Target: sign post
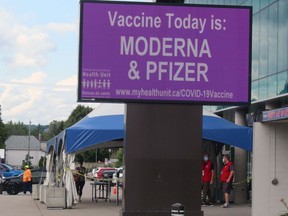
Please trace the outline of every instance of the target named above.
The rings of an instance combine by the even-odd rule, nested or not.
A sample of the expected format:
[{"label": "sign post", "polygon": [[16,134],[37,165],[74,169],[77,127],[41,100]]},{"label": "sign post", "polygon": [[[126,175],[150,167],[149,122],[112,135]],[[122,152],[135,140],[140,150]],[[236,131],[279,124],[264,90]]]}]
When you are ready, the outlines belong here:
[{"label": "sign post", "polygon": [[175,203],[182,203],[185,207],[185,216],[202,216],[201,205],[201,172],[202,138],[202,105],[156,104],[129,104],[127,105],[126,118],[126,131],[124,147],[125,170],[124,189],[124,195],[122,205],[122,211],[120,215],[127,216],[171,216],[171,205]]}]

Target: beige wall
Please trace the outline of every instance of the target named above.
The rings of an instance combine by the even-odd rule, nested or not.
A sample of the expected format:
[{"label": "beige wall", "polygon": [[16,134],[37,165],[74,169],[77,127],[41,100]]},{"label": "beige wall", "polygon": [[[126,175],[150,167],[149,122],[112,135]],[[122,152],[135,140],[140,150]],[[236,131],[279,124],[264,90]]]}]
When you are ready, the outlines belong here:
[{"label": "beige wall", "polygon": [[[22,163],[22,160],[25,160],[25,158],[28,153],[28,151],[26,150],[6,150],[6,163],[17,167],[21,167]],[[34,151],[30,151],[30,156],[34,157],[31,160],[32,165],[37,166],[38,166],[38,163],[41,157],[41,156],[45,156],[45,152],[40,151],[36,151],[32,150]]]},{"label": "beige wall", "polygon": [[[288,123],[255,123],[253,126],[253,160],[252,193],[252,216],[267,216],[278,215],[285,211],[285,207],[280,201],[281,197],[288,201]],[[272,179],[277,179],[279,184],[275,185],[271,183]]]}]

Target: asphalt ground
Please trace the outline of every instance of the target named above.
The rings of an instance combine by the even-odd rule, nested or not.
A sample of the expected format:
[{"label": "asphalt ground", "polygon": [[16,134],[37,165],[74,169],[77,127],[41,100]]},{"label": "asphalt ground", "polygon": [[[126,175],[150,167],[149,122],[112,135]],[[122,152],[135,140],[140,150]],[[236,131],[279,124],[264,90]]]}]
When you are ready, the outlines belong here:
[{"label": "asphalt ground", "polygon": [[[38,200],[34,200],[31,195],[21,193],[17,195],[10,195],[4,194],[0,195],[0,216],[20,216],[24,215],[31,216],[75,216],[88,215],[111,216],[118,216],[121,209],[121,202],[117,207],[116,202],[116,195],[111,194],[111,202],[105,202],[104,200],[100,200],[97,202],[91,200],[92,196],[92,192],[91,188],[90,181],[86,181],[83,192],[82,202],[78,203],[71,209],[47,209],[46,205],[42,203]],[[224,209],[219,206],[221,205],[215,205],[212,207],[202,207],[205,216],[251,216],[251,208],[249,204],[245,205],[240,205],[232,204],[230,208]]]}]

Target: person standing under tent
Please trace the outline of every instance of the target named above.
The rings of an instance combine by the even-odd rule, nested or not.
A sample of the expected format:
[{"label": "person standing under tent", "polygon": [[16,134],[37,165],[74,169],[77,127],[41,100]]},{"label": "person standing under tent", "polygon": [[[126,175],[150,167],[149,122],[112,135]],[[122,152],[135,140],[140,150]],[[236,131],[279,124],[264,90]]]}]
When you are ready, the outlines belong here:
[{"label": "person standing under tent", "polygon": [[226,155],[223,156],[223,161],[224,165],[221,171],[220,178],[221,183],[222,181],[222,187],[224,195],[225,201],[225,203],[220,207],[226,208],[230,207],[229,206],[230,193],[232,188],[232,184],[234,177],[234,168],[233,164],[230,160],[230,156],[226,154]]},{"label": "person standing under tent", "polygon": [[[213,206],[213,203],[211,189],[211,185],[213,185],[214,173],[214,164],[209,160],[209,156],[206,152],[203,156],[202,167],[202,189],[203,193],[202,202],[202,206],[207,206],[205,205]],[[208,195],[208,203],[206,203],[206,199]]]},{"label": "person standing under tent", "polygon": [[83,188],[85,184],[85,177],[86,169],[87,168],[83,167],[83,161],[81,161],[80,160],[78,168],[77,166],[76,168],[76,172],[74,176],[74,179],[76,184],[76,188],[78,196],[78,201],[81,202],[82,202],[81,198],[82,196]]}]

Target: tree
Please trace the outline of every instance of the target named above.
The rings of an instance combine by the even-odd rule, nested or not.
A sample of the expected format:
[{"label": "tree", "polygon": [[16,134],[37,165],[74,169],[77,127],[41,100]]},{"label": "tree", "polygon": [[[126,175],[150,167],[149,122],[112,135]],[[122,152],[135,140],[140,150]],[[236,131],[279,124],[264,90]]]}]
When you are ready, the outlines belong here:
[{"label": "tree", "polygon": [[[69,127],[73,125],[90,113],[93,109],[93,108],[87,106],[78,105],[72,112],[64,124],[65,128]],[[96,155],[96,151],[94,150],[88,150],[86,151],[76,155],[75,157],[75,161],[79,161],[81,160],[85,162],[91,162],[95,161]],[[102,153],[101,155],[100,153],[99,155],[102,160],[103,156]],[[97,155],[98,157],[98,152]]]},{"label": "tree", "polygon": [[109,158],[109,149],[105,148],[107,149],[98,149],[97,154],[97,160],[100,161],[105,161],[105,158]]},{"label": "tree", "polygon": [[40,133],[41,133],[41,126],[39,123],[38,125],[34,130],[32,129],[30,133],[31,135],[32,136],[36,136],[34,137],[38,138]]},{"label": "tree", "polygon": [[85,162],[89,162],[105,161],[105,158],[109,158],[109,149],[105,148],[106,149],[98,149],[97,152],[97,161],[96,160],[96,150],[88,150],[75,155],[75,161],[81,161],[81,160]]},{"label": "tree", "polygon": [[65,122],[64,127],[65,125],[65,128],[69,127],[76,123],[83,118],[93,110],[93,108],[87,106],[87,107],[80,105],[78,105],[72,112],[68,118]]},{"label": "tree", "polygon": [[12,135],[28,135],[28,127],[22,122],[12,123],[14,122],[10,121],[9,122],[5,124],[5,125],[7,132],[7,137],[10,137]]},{"label": "tree", "polygon": [[[48,141],[45,138],[45,134],[47,134],[48,129],[49,125],[43,125],[37,124],[39,125],[27,125],[28,129],[30,127],[31,136],[35,136],[40,141]],[[41,138],[40,136],[41,134]]]},{"label": "tree", "polygon": [[44,167],[45,169],[46,165],[46,157],[41,156],[41,157],[38,163],[39,168],[43,168]]},{"label": "tree", "polygon": [[117,158],[118,160],[115,165],[116,167],[120,167],[123,166],[123,148],[120,148],[117,153]]},{"label": "tree", "polygon": [[2,121],[1,104],[0,107],[0,149],[5,148],[5,141],[8,137],[7,131],[5,125]]},{"label": "tree", "polygon": [[44,133],[44,137],[47,141],[48,140],[52,138],[64,130],[64,123],[63,121],[59,121],[53,120],[54,121],[50,122],[48,129],[48,131],[45,135]]},{"label": "tree", "polygon": [[30,159],[28,154],[26,155],[24,160],[22,160],[22,164],[21,169],[25,170],[24,169],[27,164],[29,167],[29,168],[33,169],[31,161],[31,157]]}]

